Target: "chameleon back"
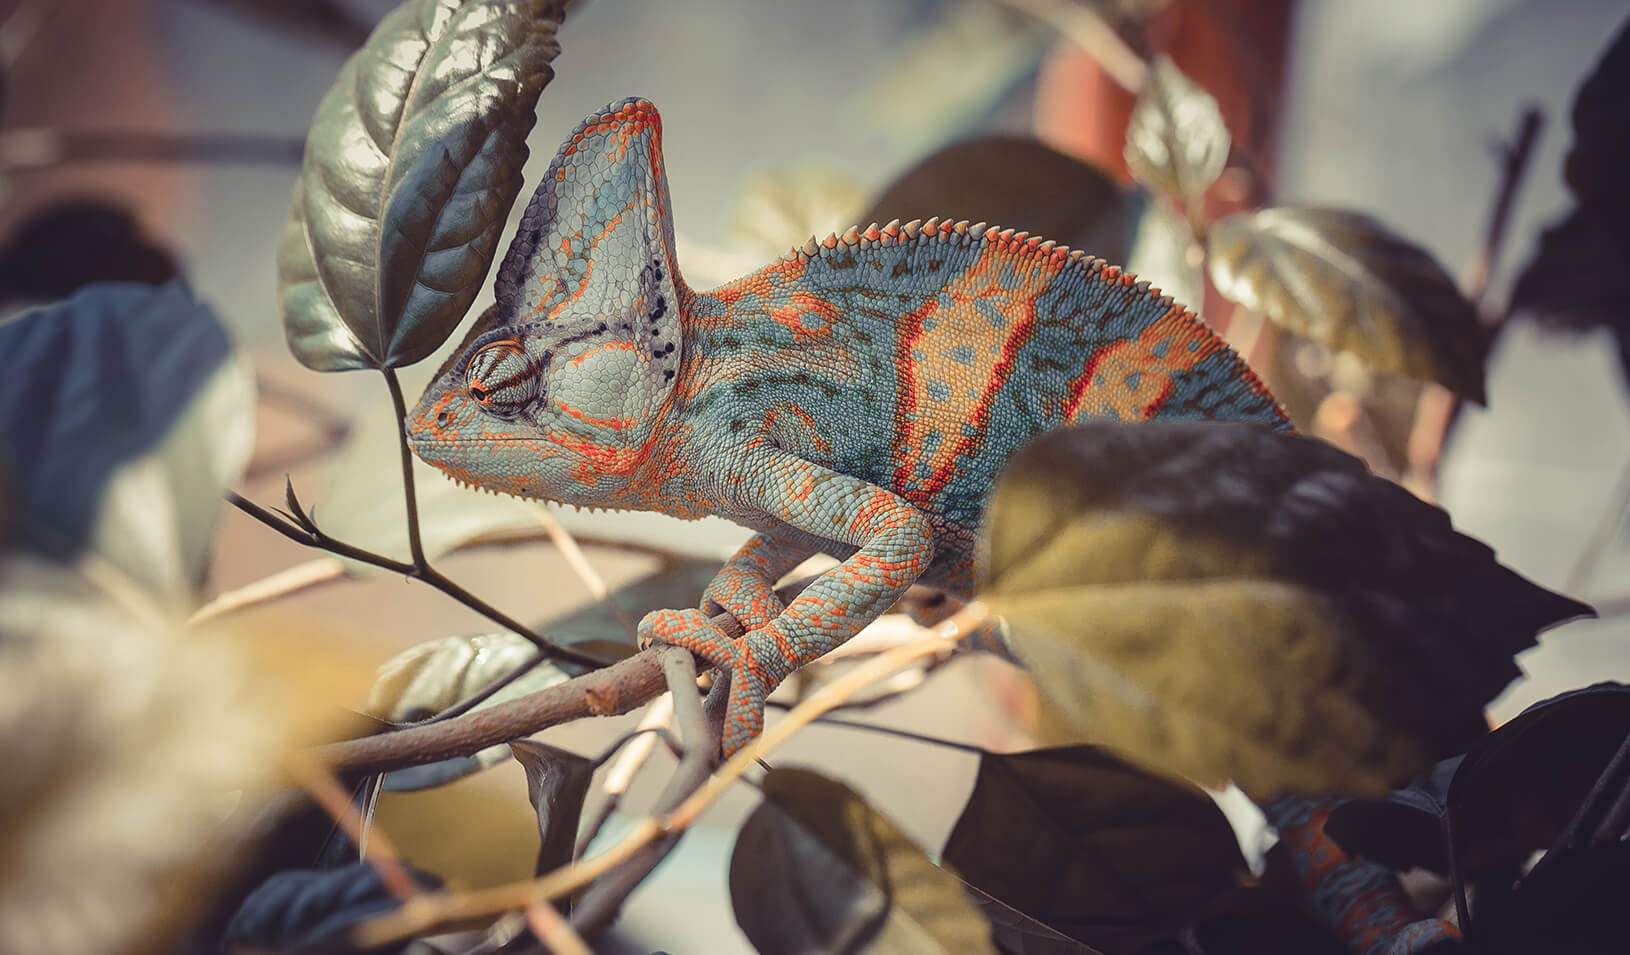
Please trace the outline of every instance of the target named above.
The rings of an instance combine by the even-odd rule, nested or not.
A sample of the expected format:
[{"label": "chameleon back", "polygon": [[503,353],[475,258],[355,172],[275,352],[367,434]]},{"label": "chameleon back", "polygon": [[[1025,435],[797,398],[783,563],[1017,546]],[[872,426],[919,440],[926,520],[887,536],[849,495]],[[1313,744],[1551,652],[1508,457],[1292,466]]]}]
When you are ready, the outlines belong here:
[{"label": "chameleon back", "polygon": [[971,529],[994,478],[1012,451],[1037,434],[1082,418],[1208,418],[1256,421],[1283,431],[1292,426],[1260,380],[1222,340],[1183,307],[1104,261],[1011,231],[932,220],[851,231],[799,249],[777,264],[688,302],[687,351],[710,367],[690,388],[690,406],[728,431],[739,421],[768,421],[773,439],[808,460],[892,490],[924,510]]}]

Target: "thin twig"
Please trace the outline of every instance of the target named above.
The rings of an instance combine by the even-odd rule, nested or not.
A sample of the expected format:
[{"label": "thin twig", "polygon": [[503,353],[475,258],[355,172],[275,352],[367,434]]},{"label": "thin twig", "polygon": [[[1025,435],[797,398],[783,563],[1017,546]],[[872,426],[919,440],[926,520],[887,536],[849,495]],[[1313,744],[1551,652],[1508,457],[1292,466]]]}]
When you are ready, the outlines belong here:
[{"label": "thin twig", "polygon": [[1593,840],[1604,817],[1611,815],[1611,800],[1616,801],[1621,792],[1630,785],[1630,737],[1626,737],[1596,780],[1583,801],[1553,845],[1522,880],[1529,884],[1544,872]]},{"label": "thin twig", "polygon": [[[719,738],[711,733],[696,686],[697,672],[696,661],[688,651],[667,646],[660,660],[686,751],[667,786],[653,807],[653,815],[668,813],[698,789],[717,765]],[[604,930],[616,917],[627,897],[676,846],[682,834],[681,830],[668,833],[589,886],[572,909],[571,924],[584,935],[593,936]]]},{"label": "thin twig", "polygon": [[537,902],[528,907],[526,912],[527,923],[534,935],[555,955],[593,955],[592,950],[574,928],[565,920],[554,906],[547,902]]},{"label": "thin twig", "polygon": [[1062,0],[995,0],[1000,4],[1025,14],[1052,27],[1061,35],[1089,54],[1108,75],[1122,88],[1135,95],[1143,89],[1148,71],[1147,63],[1090,4],[1066,2]]},{"label": "thin twig", "polygon": [[[1497,262],[1507,234],[1511,208],[1532,158],[1545,117],[1538,107],[1530,106],[1522,112],[1512,144],[1501,150],[1501,175],[1481,249],[1463,276],[1463,287],[1469,299],[1483,311],[1494,266]],[[1422,388],[1406,445],[1407,461],[1404,484],[1430,500],[1434,496],[1438,471],[1444,447],[1458,417],[1462,402],[1440,386],[1429,384]]]},{"label": "thin twig", "polygon": [[818,717],[870,683],[885,678],[923,656],[932,654],[989,616],[986,605],[976,600],[941,625],[938,633],[919,642],[902,646],[863,664],[815,694],[737,752],[694,793],[663,818],[647,817],[637,820],[621,840],[599,856],[550,872],[537,880],[462,894],[440,893],[423,895],[397,910],[358,924],[351,939],[363,947],[377,946],[418,935],[438,925],[526,907],[539,900],[557,898],[595,880],[633,856],[655,839],[686,827],[764,756]]},{"label": "thin twig", "polygon": [[345,566],[338,558],[324,557],[305,562],[272,574],[241,587],[221,593],[198,609],[188,621],[194,625],[262,603],[288,596],[345,577]]},{"label": "thin twig", "polygon": [[293,541],[420,580],[530,641],[551,658],[570,661],[593,667],[605,667],[605,662],[591,655],[554,643],[478,598],[430,566],[419,567],[339,541],[324,533],[301,513],[301,518],[308,526],[303,527],[229,490],[227,499],[241,510]]},{"label": "thin twig", "polygon": [[[366,842],[363,824],[357,808],[330,770],[303,753],[296,751],[285,755],[284,767],[327,813],[353,843],[360,847]],[[365,858],[380,876],[381,882],[395,897],[405,902],[422,895],[424,890],[409,876],[394,848],[381,831],[372,833],[371,852]]]},{"label": "thin twig", "polygon": [[636,731],[640,736],[629,742],[606,773],[602,788],[605,795],[591,823],[583,828],[574,850],[573,859],[581,858],[620,804],[638,771],[650,757],[658,740],[657,734],[649,731],[665,728],[671,721],[673,714],[673,698],[671,694],[665,694],[654,702],[642,719]]}]

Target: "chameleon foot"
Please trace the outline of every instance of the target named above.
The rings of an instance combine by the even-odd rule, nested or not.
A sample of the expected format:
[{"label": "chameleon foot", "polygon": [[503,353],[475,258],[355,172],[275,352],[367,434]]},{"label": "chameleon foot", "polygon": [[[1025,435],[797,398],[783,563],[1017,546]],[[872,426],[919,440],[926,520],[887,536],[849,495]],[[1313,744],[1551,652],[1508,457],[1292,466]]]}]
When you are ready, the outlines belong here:
[{"label": "chameleon foot", "polygon": [[638,639],[642,647],[658,644],[680,647],[693,653],[712,666],[731,671],[731,683],[721,748],[722,755],[728,758],[763,730],[765,697],[777,685],[784,674],[767,672],[754,648],[771,639],[765,631],[752,631],[740,640],[732,640],[698,609],[656,611],[647,615],[638,626]]}]

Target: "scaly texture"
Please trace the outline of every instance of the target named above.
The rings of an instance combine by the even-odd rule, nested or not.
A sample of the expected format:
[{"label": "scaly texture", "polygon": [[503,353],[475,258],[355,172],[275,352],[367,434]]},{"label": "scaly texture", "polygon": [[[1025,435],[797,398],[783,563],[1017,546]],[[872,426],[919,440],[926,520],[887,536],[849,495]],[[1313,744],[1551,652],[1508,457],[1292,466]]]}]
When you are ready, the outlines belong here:
[{"label": "scaly texture", "polygon": [[[689,290],[677,273],[657,111],[645,100],[629,99],[586,119],[563,146],[533,198],[497,276],[497,300],[428,387],[408,421],[418,455],[460,481],[490,490],[587,506],[655,510],[686,518],[721,515],[758,531],[709,586],[699,609],[654,612],[641,621],[641,638],[686,647],[733,676],[723,749],[733,753],[761,730],[764,698],[788,673],[846,641],[918,580],[966,598],[974,586],[976,527],[985,497],[1006,457],[1037,433],[1085,418],[1213,418],[1255,421],[1282,431],[1292,426],[1265,387],[1233,351],[1187,310],[1113,265],[1023,233],[938,219],[849,230],[795,250],[778,262],[709,293]],[[818,551],[843,559],[786,607],[773,593],[775,580]],[[734,642],[707,620],[722,609],[736,616],[748,633]]]}]

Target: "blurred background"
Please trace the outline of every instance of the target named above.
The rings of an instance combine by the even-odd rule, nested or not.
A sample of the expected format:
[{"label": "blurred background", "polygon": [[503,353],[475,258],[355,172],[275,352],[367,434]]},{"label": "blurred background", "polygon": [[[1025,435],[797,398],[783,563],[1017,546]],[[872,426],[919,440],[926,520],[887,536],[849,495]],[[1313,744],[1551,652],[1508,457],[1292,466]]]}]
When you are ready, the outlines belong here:
[{"label": "blurred background", "polygon": [[[1328,205],[1370,213],[1472,284],[1502,181],[1502,158],[1531,106],[1542,118],[1486,283],[1485,310],[1495,316],[1542,230],[1571,207],[1561,174],[1572,94],[1626,14],[1613,0],[1174,0],[706,0],[593,0],[573,7],[538,112],[524,196],[581,117],[627,95],[646,95],[660,108],[682,269],[693,286],[708,287],[756,268],[806,237],[855,225],[900,174],[945,145],[977,135],[1032,136],[1127,183],[1119,151],[1132,98],[1119,84],[1131,51],[1100,29],[1125,23],[1219,98],[1243,163],[1209,197],[1218,211],[1271,201]],[[21,0],[0,4],[0,243],[11,298],[52,298],[88,277],[149,278],[176,268],[231,328],[262,383],[256,455],[242,493],[270,504],[280,500],[285,471],[331,531],[370,498],[388,523],[399,486],[393,446],[364,438],[389,432],[389,408],[377,376],[309,373],[284,348],[274,285],[274,253],[307,124],[346,56],[393,3],[383,0]],[[1491,708],[1496,721],[1561,690],[1630,674],[1630,547],[1620,503],[1630,466],[1630,401],[1610,334],[1549,334],[1519,315],[1506,324],[1490,361],[1488,407],[1464,407],[1444,446],[1434,492],[1460,529],[1490,543],[1504,562],[1537,581],[1599,605],[1603,619],[1568,624],[1519,661],[1527,675]],[[1108,256],[1111,250],[1233,335],[1268,336],[1252,351],[1303,426],[1362,452],[1384,474],[1406,476],[1409,411],[1422,400],[1418,385],[1373,380],[1338,356],[1275,337],[1198,286],[1169,213],[1127,188],[1106,198],[1114,225],[1054,237]],[[662,566],[649,547],[720,560],[746,533],[717,521],[688,526],[651,515],[559,515],[581,542],[588,580],[548,541],[454,554],[442,568],[493,603],[525,619],[550,620]],[[925,844],[941,843],[972,781],[972,756],[854,731],[815,726],[782,751],[778,764],[815,764],[851,782]],[[379,657],[436,636],[487,629],[463,607],[396,577],[373,576],[308,590],[248,613],[329,633]],[[733,828],[753,800],[744,792],[720,805],[632,902],[620,931],[631,950],[660,945],[687,952],[735,931],[721,883]],[[864,717],[993,746],[1019,745],[1027,706],[1024,682],[999,663],[967,662]],[[316,557],[233,511],[219,532],[211,589],[226,592]],[[517,874],[496,858],[514,831],[534,825],[512,766],[477,778],[493,798],[491,871],[468,874],[471,885]],[[639,716],[551,730],[544,738],[588,753],[630,726]],[[916,216],[981,217],[944,190]],[[398,824],[436,830],[428,811],[412,810]],[[436,358],[405,375],[414,394]],[[666,778],[660,754],[646,788]],[[465,508],[451,491],[436,506]],[[444,811],[477,818],[465,802]]]}]

